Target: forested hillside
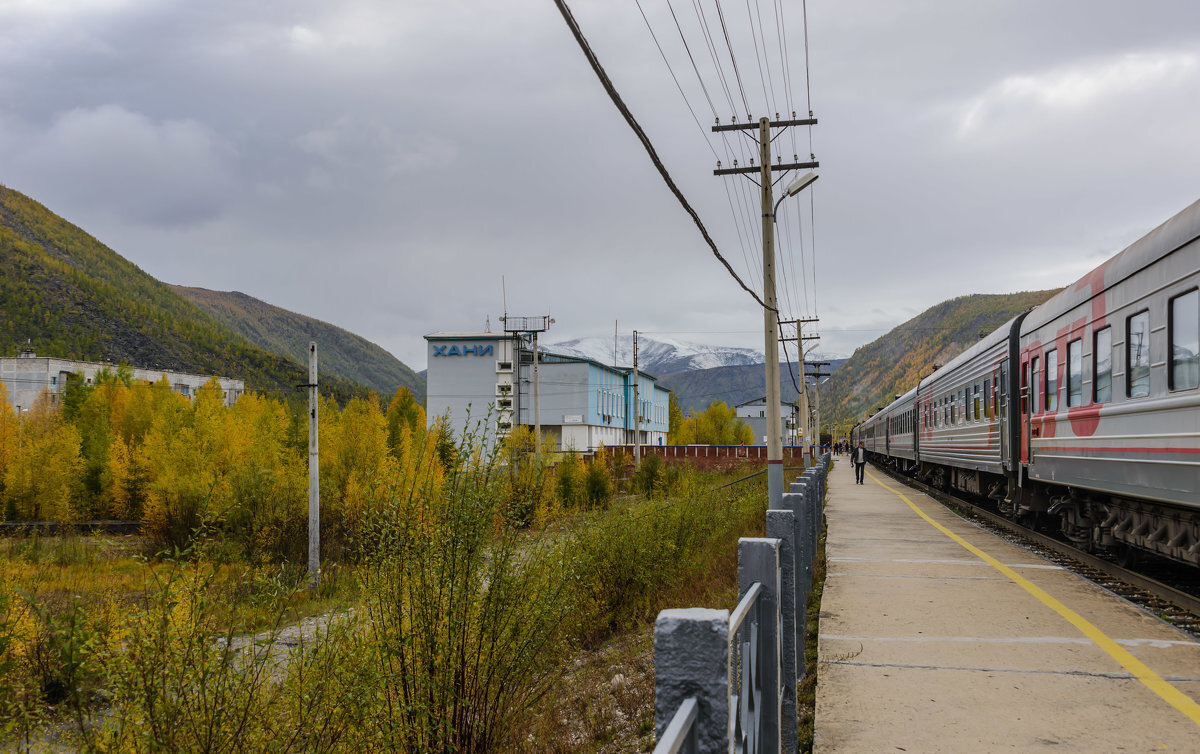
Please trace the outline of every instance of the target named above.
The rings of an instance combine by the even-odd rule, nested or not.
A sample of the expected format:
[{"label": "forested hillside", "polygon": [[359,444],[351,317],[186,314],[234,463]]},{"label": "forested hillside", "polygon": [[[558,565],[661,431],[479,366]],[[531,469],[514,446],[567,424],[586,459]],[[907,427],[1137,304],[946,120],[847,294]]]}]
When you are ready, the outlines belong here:
[{"label": "forested hillside", "polygon": [[[214,374],[243,379],[250,389],[290,394],[296,385],[307,382],[307,370],[287,358],[258,348],[85,232],[19,192],[0,185],[0,355],[14,355],[27,344],[40,355],[94,361],[127,362],[135,366]],[[322,390],[344,398],[366,392],[364,388],[331,375],[321,376]]]},{"label": "forested hillside", "polygon": [[319,364],[323,370],[370,387],[384,397],[391,397],[400,386],[406,386],[423,404],[426,391],[425,380],[381,347],[357,335],[325,322],[277,307],[240,292],[227,292],[173,285],[171,288],[256,345],[269,351],[286,356],[301,364],[307,364],[309,341],[318,342]]},{"label": "forested hillside", "polygon": [[[730,406],[736,406],[747,401],[763,398],[765,393],[764,364],[754,364],[716,367],[668,374],[659,379],[659,385],[675,393],[684,412],[703,411],[715,401],[721,401]],[[793,402],[799,396],[796,387],[800,381],[798,365],[794,363],[789,366],[786,362],[780,364],[781,401]],[[846,360],[835,359],[823,370],[828,372],[836,369]]]},{"label": "forested hillside", "polygon": [[1046,290],[1000,295],[968,295],[940,303],[867,345],[860,347],[821,388],[822,411],[828,410],[828,421],[822,420],[827,432],[830,427],[844,432],[872,411],[885,405],[897,394],[902,394],[915,386],[918,378],[928,375],[934,364],[945,364],[979,339],[1022,312],[1047,300],[1059,290]]}]

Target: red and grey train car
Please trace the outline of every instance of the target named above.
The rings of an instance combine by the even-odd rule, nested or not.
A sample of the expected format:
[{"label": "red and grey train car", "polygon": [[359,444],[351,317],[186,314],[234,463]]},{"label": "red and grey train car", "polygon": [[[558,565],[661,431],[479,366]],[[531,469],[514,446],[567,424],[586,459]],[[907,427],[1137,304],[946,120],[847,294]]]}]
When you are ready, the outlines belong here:
[{"label": "red and grey train car", "polygon": [[1095,549],[1151,551],[1175,560],[1200,566],[1200,202],[1195,203],[1051,299],[1000,327],[853,430],[854,443],[863,440],[872,456],[943,488],[987,495],[1012,517],[1054,517],[1070,540]]}]

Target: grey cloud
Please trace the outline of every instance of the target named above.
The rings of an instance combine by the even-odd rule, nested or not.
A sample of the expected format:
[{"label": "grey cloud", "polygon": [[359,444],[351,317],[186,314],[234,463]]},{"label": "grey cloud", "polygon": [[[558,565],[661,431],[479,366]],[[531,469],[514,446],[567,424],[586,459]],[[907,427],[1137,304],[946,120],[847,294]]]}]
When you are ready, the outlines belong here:
[{"label": "grey cloud", "polygon": [[[555,313],[555,338],[610,334],[613,318],[625,329],[688,333],[684,339],[761,347],[761,313],[716,262],[601,89],[553,7],[541,0],[488,3],[473,0],[213,2],[184,4],[113,2],[88,13],[28,16],[0,10],[0,180],[47,203],[153,274],[170,282],[240,290],[355,330],[421,369],[426,331],[475,327],[500,310],[500,275],[506,276],[511,311]],[[827,354],[844,355],[929,305],[954,295],[1057,286],[1194,200],[1200,157],[1193,145],[1200,104],[1187,53],[1200,47],[1200,5],[1188,0],[1064,0],[1052,4],[1033,0],[846,0],[809,6],[815,147],[823,178],[814,186],[817,292]],[[571,4],[584,32],[675,178],[735,267],[755,289],[761,284],[756,188],[711,176],[722,142],[704,143],[711,114],[663,3],[643,3],[701,125],[693,122],[634,6],[579,0]],[[807,199],[799,198],[779,243],[789,317],[812,307],[812,236]],[[743,15],[728,19],[754,114],[790,107],[765,101]],[[730,109],[694,20],[684,13],[684,27],[722,120]],[[786,2],[795,109],[805,111],[799,7]],[[808,153],[807,134],[801,131],[786,152]]]}]

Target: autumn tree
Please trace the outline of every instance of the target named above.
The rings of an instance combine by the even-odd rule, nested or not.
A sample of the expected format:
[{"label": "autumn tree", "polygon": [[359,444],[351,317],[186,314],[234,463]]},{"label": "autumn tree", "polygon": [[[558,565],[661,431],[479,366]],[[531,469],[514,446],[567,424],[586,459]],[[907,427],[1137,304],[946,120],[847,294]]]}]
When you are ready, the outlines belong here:
[{"label": "autumn tree", "polygon": [[418,437],[424,433],[426,422],[426,415],[424,409],[417,401],[407,386],[401,386],[395,393],[387,409],[386,417],[388,436],[388,443],[394,455],[399,456],[405,436],[402,429],[407,427],[409,437]]},{"label": "autumn tree", "polygon": [[702,412],[692,414],[684,419],[678,440],[682,444],[699,444],[722,445],[751,444],[755,441],[751,426],[736,416],[736,410],[721,401],[715,401]]},{"label": "autumn tree", "polygon": [[674,391],[670,391],[668,398],[669,403],[668,408],[668,415],[669,423],[668,428],[667,443],[671,445],[687,444],[681,441],[684,422],[685,421],[681,405],[677,395]]},{"label": "autumn tree", "polygon": [[82,483],[83,462],[80,452],[80,435],[73,425],[62,420],[59,410],[52,404],[49,392],[43,391],[30,410],[19,417],[18,446],[4,472],[4,490],[13,518],[21,520],[50,520],[69,521],[79,518],[78,502]]}]

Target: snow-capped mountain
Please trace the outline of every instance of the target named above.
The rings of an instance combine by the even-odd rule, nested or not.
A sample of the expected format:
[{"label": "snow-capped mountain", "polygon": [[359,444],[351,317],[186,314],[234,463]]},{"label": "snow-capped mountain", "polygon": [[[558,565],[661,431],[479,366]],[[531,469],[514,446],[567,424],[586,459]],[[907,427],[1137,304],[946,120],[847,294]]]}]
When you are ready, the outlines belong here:
[{"label": "snow-capped mountain", "polygon": [[[765,359],[761,351],[751,348],[715,346],[665,338],[655,338],[638,335],[638,368],[656,377],[679,372],[726,366],[738,366],[764,363]],[[541,350],[589,359],[606,364],[614,364],[614,342],[611,338],[588,337],[569,340],[545,346]],[[632,366],[632,337],[624,334],[618,341],[615,362],[621,366]]]}]

